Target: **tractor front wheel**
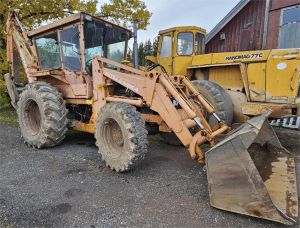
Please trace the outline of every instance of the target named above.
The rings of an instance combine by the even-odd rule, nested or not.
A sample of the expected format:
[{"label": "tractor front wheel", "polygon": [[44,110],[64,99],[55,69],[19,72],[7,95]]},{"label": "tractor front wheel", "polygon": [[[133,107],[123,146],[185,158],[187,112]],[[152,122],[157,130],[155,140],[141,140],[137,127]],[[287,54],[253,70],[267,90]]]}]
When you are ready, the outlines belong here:
[{"label": "tractor front wheel", "polygon": [[147,138],[147,132],[145,128],[145,123],[141,118],[140,113],[136,111],[135,107],[125,103],[108,103],[99,111],[97,120],[95,137],[98,148],[102,158],[111,169],[119,172],[123,172],[131,169],[140,163],[144,158],[147,151],[147,147],[148,143]]}]

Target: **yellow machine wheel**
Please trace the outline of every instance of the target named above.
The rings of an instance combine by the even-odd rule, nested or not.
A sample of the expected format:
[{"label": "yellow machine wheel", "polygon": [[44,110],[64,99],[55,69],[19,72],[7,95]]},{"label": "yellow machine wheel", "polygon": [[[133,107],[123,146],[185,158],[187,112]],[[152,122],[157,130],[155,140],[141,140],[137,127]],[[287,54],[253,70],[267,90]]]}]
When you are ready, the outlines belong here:
[{"label": "yellow machine wheel", "polygon": [[144,158],[146,154],[148,142],[147,137],[147,132],[145,128],[145,123],[141,118],[140,113],[136,111],[135,107],[129,104],[116,102],[107,104],[99,111],[97,120],[95,137],[98,148],[102,158],[111,169],[119,172],[123,172],[131,169],[139,164]]}]

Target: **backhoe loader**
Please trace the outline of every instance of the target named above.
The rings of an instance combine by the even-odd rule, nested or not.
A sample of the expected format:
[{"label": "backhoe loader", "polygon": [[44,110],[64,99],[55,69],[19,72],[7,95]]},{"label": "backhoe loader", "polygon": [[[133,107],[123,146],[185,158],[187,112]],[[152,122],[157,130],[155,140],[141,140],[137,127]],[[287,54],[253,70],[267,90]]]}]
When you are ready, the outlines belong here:
[{"label": "backhoe loader", "polygon": [[[124,172],[137,166],[147,153],[147,132],[154,134],[160,132],[173,133],[187,149],[192,159],[206,164],[211,205],[221,209],[274,221],[285,224],[296,224],[298,217],[298,201],[294,158],[280,143],[276,135],[266,120],[271,113],[267,111],[243,124],[240,128],[230,132],[230,128],[188,78],[181,75],[169,76],[165,73],[150,69],[143,71],[120,63],[126,56],[127,44],[132,35],[131,31],[94,16],[84,13],[75,14],[28,32],[23,27],[16,12],[11,9],[7,22],[7,51],[9,71],[4,77],[12,103],[17,111],[21,134],[26,144],[34,148],[52,147],[58,145],[64,138],[68,128],[94,134],[102,158],[109,167],[117,172]],[[15,52],[19,54],[29,82],[23,87],[17,86],[14,80],[16,59]],[[204,111],[215,120],[214,124],[204,117]],[[218,142],[215,137],[228,133],[226,138]],[[205,153],[201,146],[205,143],[211,146]]]},{"label": "backhoe loader", "polygon": [[[220,85],[229,95],[234,108],[234,119],[228,118],[229,121],[239,122],[243,122],[253,116],[258,115],[266,109],[270,109],[274,112],[269,117],[274,119],[289,116],[300,116],[300,49],[284,49],[264,50],[237,52],[213,53],[205,54],[205,39],[206,31],[200,27],[190,26],[182,26],[159,31],[159,42],[157,56],[151,56],[145,57],[150,61],[163,66],[169,75],[185,75],[192,80],[203,80],[196,85],[201,92],[206,92],[208,87],[212,86],[207,83]],[[300,129],[300,122],[296,122],[283,124],[295,128]],[[223,112],[226,105],[215,105],[216,111]]]}]

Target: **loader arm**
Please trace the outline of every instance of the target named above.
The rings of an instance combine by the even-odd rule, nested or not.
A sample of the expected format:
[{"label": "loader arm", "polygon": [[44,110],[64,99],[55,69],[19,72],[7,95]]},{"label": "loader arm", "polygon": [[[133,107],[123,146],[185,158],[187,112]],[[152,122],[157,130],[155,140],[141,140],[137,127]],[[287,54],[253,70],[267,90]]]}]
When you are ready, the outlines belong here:
[{"label": "loader arm", "polygon": [[[199,146],[207,141],[214,146],[214,139],[217,135],[227,132],[229,128],[217,115],[212,107],[194,87],[186,77],[182,76],[176,76],[177,84],[171,78],[164,74],[154,70],[147,72],[135,69],[119,63],[100,57],[94,57],[93,63],[94,105],[94,114],[107,102],[112,101],[120,101],[131,104],[137,104],[139,102],[139,106],[146,106],[156,113],[162,120],[169,130],[175,133],[185,147],[188,147],[192,159],[198,159],[199,162],[204,162],[204,155]],[[106,85],[111,83],[108,81],[112,81],[125,87],[138,95],[138,99],[122,98],[111,95]],[[218,123],[218,128],[213,131],[207,121],[191,100],[191,96],[195,98],[206,108],[209,113],[215,117]],[[196,134],[191,134],[189,128],[196,126],[200,129]],[[107,65],[120,69],[119,71],[113,70],[104,66]],[[92,122],[96,122],[96,116],[92,116]],[[176,108],[173,102],[175,101],[180,105]],[[185,86],[185,91],[179,88]]]},{"label": "loader arm", "polygon": [[33,78],[31,77],[32,73],[37,71],[36,51],[32,42],[28,36],[26,31],[19,20],[16,11],[10,10],[6,24],[7,40],[7,59],[9,66],[9,73],[12,78],[15,74],[13,65],[16,60],[16,56],[14,56],[14,49],[19,55],[29,83],[33,81]]}]

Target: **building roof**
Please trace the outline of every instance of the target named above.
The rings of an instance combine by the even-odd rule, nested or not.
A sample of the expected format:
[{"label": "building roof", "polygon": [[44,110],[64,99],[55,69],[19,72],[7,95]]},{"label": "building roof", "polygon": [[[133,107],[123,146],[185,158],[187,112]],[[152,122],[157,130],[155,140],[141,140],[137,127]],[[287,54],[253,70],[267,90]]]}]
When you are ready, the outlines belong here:
[{"label": "building roof", "polygon": [[206,37],[206,43],[207,43],[216,35],[229,23],[232,19],[233,18],[248,4],[251,0],[241,0],[224,18],[210,31]]}]

